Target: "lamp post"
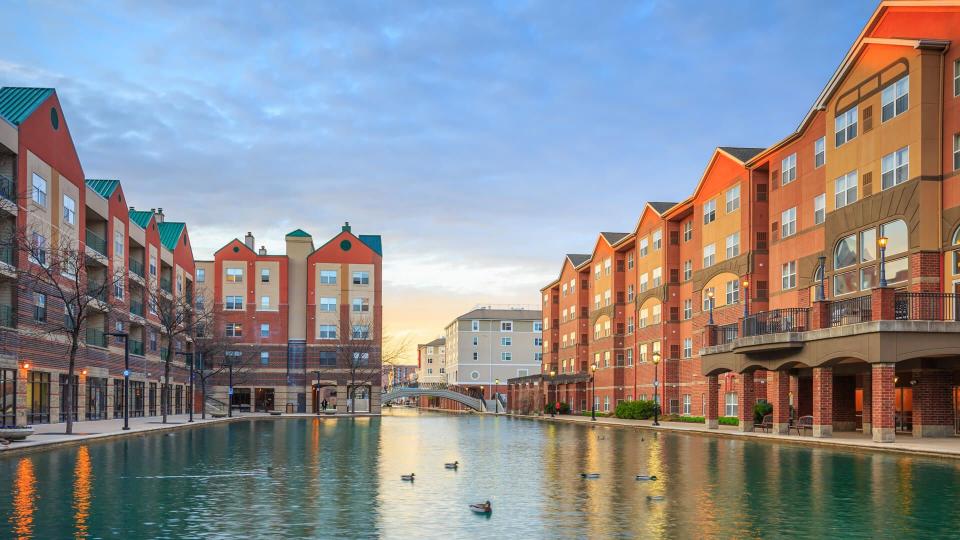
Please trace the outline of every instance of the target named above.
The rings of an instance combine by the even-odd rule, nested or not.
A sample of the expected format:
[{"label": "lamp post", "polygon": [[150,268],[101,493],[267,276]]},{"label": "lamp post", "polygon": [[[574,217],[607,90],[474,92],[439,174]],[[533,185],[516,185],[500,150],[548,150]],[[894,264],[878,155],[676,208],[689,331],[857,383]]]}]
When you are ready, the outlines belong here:
[{"label": "lamp post", "polygon": [[499,404],[498,393],[499,379],[495,379],[494,395],[495,403],[495,414],[498,414],[499,412],[498,408]]},{"label": "lamp post", "polygon": [[885,252],[888,241],[888,237],[881,236],[878,240],[880,258],[879,275],[879,287],[886,287],[887,283],[885,271]]},{"label": "lamp post", "polygon": [[713,326],[714,322],[713,316],[714,300],[714,292],[711,288],[706,295],[708,295],[709,311],[709,317],[708,324]]},{"label": "lamp post", "polygon": [[593,363],[590,368],[591,372],[591,417],[592,421],[596,421],[596,407],[595,384],[595,372],[597,368],[597,364]]},{"label": "lamp post", "polygon": [[[660,352],[653,352],[652,357],[652,361],[654,365],[654,380],[655,396],[654,419],[653,426],[659,426],[658,417],[660,399],[659,392],[658,367],[661,357]],[[712,294],[711,296],[711,302],[712,300]],[[712,301],[711,306],[712,308]]]},{"label": "lamp post", "polygon": [[186,365],[188,366],[189,374],[190,391],[189,398],[189,413],[188,422],[193,422],[194,404],[194,372],[195,368],[194,361],[194,352],[175,351],[175,354],[184,356]]},{"label": "lamp post", "polygon": [[232,383],[232,363],[233,365],[232,359],[226,360],[225,361],[228,367],[228,417],[232,417],[232,398],[234,391]]},{"label": "lamp post", "polygon": [[130,401],[129,394],[129,379],[130,375],[129,358],[129,334],[125,332],[115,332],[107,334],[124,340],[124,365],[125,367],[123,372],[124,378],[124,401],[123,405],[124,415],[124,423],[123,430],[129,430],[129,405]]},{"label": "lamp post", "polygon": [[819,265],[819,277],[817,289],[817,301],[825,301],[825,266],[826,258],[827,257],[823,256],[818,257]]},{"label": "lamp post", "polygon": [[[552,418],[556,415],[554,413],[556,402],[558,399],[556,388],[554,383],[554,406],[550,406],[550,412]],[[554,382],[551,380],[555,377],[556,373],[555,371],[551,370],[550,373],[551,382]],[[548,387],[548,393],[549,391],[549,385]]]},{"label": "lamp post", "polygon": [[746,278],[742,282],[742,292],[744,300],[744,318],[747,318],[749,315],[749,282]]}]

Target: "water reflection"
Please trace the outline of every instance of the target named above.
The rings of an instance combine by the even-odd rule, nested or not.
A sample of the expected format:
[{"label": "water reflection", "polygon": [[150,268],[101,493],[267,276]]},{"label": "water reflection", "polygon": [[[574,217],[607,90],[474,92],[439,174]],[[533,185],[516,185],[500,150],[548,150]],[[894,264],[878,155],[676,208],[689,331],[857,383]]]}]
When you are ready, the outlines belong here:
[{"label": "water reflection", "polygon": [[88,446],[81,446],[78,450],[75,469],[74,492],[73,505],[75,512],[75,525],[76,537],[86,537],[88,534],[88,525],[87,520],[89,513],[91,500],[92,468]]},{"label": "water reflection", "polygon": [[36,477],[34,473],[34,466],[31,458],[24,457],[20,459],[17,465],[15,479],[13,483],[13,504],[10,519],[12,526],[12,532],[19,538],[30,538],[33,532],[36,494]]}]

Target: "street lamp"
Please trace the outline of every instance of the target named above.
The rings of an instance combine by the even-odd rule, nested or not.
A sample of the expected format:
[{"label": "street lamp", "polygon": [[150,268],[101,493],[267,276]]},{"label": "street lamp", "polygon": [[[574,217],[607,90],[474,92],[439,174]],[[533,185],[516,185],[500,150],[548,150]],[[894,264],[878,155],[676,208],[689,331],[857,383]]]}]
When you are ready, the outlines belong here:
[{"label": "street lamp", "polygon": [[129,405],[130,401],[129,392],[129,379],[130,375],[129,358],[129,334],[125,332],[114,332],[107,334],[124,340],[124,365],[125,367],[123,372],[124,378],[124,401],[123,405],[124,415],[124,423],[123,430],[129,430]]},{"label": "street lamp", "polygon": [[746,278],[742,282],[742,292],[744,300],[744,318],[747,318],[749,315],[749,282]]},{"label": "street lamp", "polygon": [[194,352],[175,351],[175,354],[184,356],[185,360],[185,364],[188,362],[190,388],[189,401],[189,417],[188,422],[193,422],[194,404],[194,372],[195,368],[194,361]]},{"label": "street lamp", "polygon": [[494,397],[495,399],[495,414],[498,414],[499,412],[498,408],[499,404],[498,389],[499,383],[499,379],[495,379]]},{"label": "street lamp", "polygon": [[596,421],[596,407],[595,384],[595,372],[597,368],[597,364],[593,363],[590,367],[591,373],[591,417],[592,421]]},{"label": "street lamp", "polygon": [[878,243],[880,255],[879,278],[879,287],[886,287],[887,283],[885,271],[885,252],[888,241],[888,237],[882,236],[878,239]]},{"label": "street lamp", "polygon": [[713,316],[714,300],[714,292],[712,288],[707,293],[708,297],[709,307],[709,317],[708,324],[713,326],[714,322]]},{"label": "street lamp", "polygon": [[[652,355],[652,361],[654,365],[654,382],[655,394],[654,419],[653,426],[659,426],[658,417],[658,412],[660,400],[659,393],[658,367],[661,357],[660,353],[655,351]],[[712,301],[712,294],[711,299]]]},{"label": "street lamp", "polygon": [[[555,385],[555,381],[552,381],[556,374],[557,373],[551,369],[550,374],[551,382],[554,382],[554,405],[550,411],[551,417],[555,416],[554,412],[557,404],[558,399],[557,390]],[[548,390],[549,392],[549,385]]]}]

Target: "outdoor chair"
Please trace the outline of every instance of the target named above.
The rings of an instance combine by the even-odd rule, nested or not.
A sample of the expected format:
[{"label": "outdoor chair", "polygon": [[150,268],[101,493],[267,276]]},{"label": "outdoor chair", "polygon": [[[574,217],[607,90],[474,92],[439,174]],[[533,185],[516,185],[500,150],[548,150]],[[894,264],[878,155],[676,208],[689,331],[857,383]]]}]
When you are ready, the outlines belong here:
[{"label": "outdoor chair", "polygon": [[772,429],[772,414],[767,414],[762,417],[761,423],[754,425],[755,429],[759,429],[764,431],[770,433]]},{"label": "outdoor chair", "polygon": [[813,417],[809,415],[799,417],[794,427],[796,428],[798,435],[802,435],[801,429],[802,430],[810,429],[812,436],[813,421]]}]

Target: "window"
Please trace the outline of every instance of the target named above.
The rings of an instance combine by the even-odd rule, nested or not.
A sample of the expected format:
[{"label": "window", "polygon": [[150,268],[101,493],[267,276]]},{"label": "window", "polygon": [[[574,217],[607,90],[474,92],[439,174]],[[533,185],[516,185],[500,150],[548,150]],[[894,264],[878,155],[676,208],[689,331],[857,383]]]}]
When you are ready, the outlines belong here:
[{"label": "window", "polygon": [[158,349],[158,340],[156,331],[151,330],[149,334],[149,350],[152,352],[156,352]]},{"label": "window", "polygon": [[604,293],[604,306],[610,306],[612,302],[612,299],[611,292],[608,288]]},{"label": "window", "polygon": [[797,226],[796,222],[797,218],[797,211],[796,206],[781,213],[781,238],[786,238],[795,235],[797,230]]},{"label": "window", "polygon": [[684,242],[688,242],[692,240],[693,230],[692,220],[684,223],[683,226],[683,236]]},{"label": "window", "polygon": [[265,351],[261,351],[260,354],[260,360],[262,365],[268,365],[269,363],[269,352]]},{"label": "window", "polygon": [[652,320],[653,324],[657,324],[661,323],[662,319],[662,304],[657,304],[652,307]]},{"label": "window", "polygon": [[705,203],[703,209],[703,220],[704,226],[716,220],[716,200],[710,200]]},{"label": "window", "polygon": [[835,208],[841,208],[857,201],[857,172],[854,171],[840,177],[835,180]]},{"label": "window", "polygon": [[686,282],[692,278],[692,260],[688,260],[683,263],[683,277]]},{"label": "window", "polygon": [[354,352],[352,356],[354,366],[365,365],[369,363],[369,352]]},{"label": "window", "polygon": [[649,310],[646,308],[640,310],[639,315],[639,324],[641,329],[646,328],[648,324]]},{"label": "window", "polygon": [[692,317],[692,299],[685,299],[683,303],[683,316],[684,320],[690,320]]},{"label": "window", "polygon": [[260,326],[260,337],[269,337],[270,335],[270,325],[266,323],[262,323]]},{"label": "window", "polygon": [[155,253],[150,255],[149,267],[150,275],[155,278],[157,274],[157,262]]},{"label": "window", "polygon": [[656,287],[660,286],[662,283],[662,267],[653,268],[652,275],[653,286]]},{"label": "window", "polygon": [[652,241],[654,250],[660,250],[662,247],[662,231],[658,229],[652,233]]},{"label": "window", "polygon": [[539,337],[535,338],[534,339],[534,346],[537,347],[542,347],[543,343],[543,339]]},{"label": "window", "polygon": [[503,361],[507,362],[512,361],[512,353],[510,352],[501,352],[501,361]]},{"label": "window", "polygon": [[46,295],[42,293],[34,292],[34,309],[33,318],[35,322],[45,322],[47,315],[47,299]]},{"label": "window", "polygon": [[369,325],[352,325],[352,333],[351,335],[352,339],[369,339],[370,336],[369,331]]},{"label": "window", "polygon": [[562,296],[566,296],[568,291],[568,287],[566,283],[564,283],[562,287]]},{"label": "window", "polygon": [[503,332],[512,332],[513,330],[513,325],[512,321],[501,321],[500,324],[500,331]]},{"label": "window", "polygon": [[270,296],[262,296],[261,299],[261,303],[260,305],[261,309],[269,309],[270,307]]},{"label": "window", "polygon": [[480,321],[478,320],[472,320],[471,323],[471,331],[476,332],[480,331]]},{"label": "window", "polygon": [[909,99],[909,76],[905,76],[884,88],[882,92],[882,121],[884,122],[893,118],[907,111]]},{"label": "window", "polygon": [[876,229],[871,228],[860,233],[860,262],[870,262],[875,260],[877,251],[877,244]]},{"label": "window", "polygon": [[35,264],[42,265],[46,265],[46,256],[47,252],[46,247],[46,238],[42,235],[36,232],[32,232],[32,242],[30,259]]},{"label": "window", "polygon": [[726,213],[730,213],[735,211],[740,208],[740,189],[739,185],[733,187],[727,191],[725,196],[726,202],[725,207]]},{"label": "window", "polygon": [[857,136],[858,108],[856,106],[838,115],[835,119],[835,147],[839,147],[845,143],[850,141]]},{"label": "window", "polygon": [[857,291],[858,283],[858,274],[856,271],[834,274],[833,280],[834,292],[834,296],[838,296]]},{"label": "window", "polygon": [[242,337],[242,323],[226,323],[226,337]]},{"label": "window", "polygon": [[502,337],[501,340],[501,346],[511,346],[512,344],[512,338],[510,337]]},{"label": "window", "polygon": [[354,298],[352,304],[352,308],[353,312],[358,313],[365,312],[369,312],[370,307],[368,298]]},{"label": "window", "polygon": [[634,356],[632,348],[626,350],[626,365],[629,366],[633,366],[633,360]]},{"label": "window", "polygon": [[119,280],[114,283],[114,289],[113,293],[115,298],[119,300],[122,300],[124,296],[124,282],[121,280]]},{"label": "window", "polygon": [[360,272],[353,272],[353,285],[369,285],[369,272],[358,271]]},{"label": "window", "polygon": [[816,140],[814,144],[815,161],[814,162],[815,168],[819,168],[825,164],[825,137],[820,137],[822,138]]},{"label": "window", "polygon": [[960,170],[960,134],[955,134],[953,138],[953,170]]},{"label": "window", "polygon": [[825,194],[821,194],[816,196],[814,200],[814,224],[822,224],[825,220]]},{"label": "window", "polygon": [[731,392],[725,394],[725,416],[730,417],[738,417],[738,397],[736,393]]},{"label": "window", "polygon": [[612,262],[611,258],[606,258],[604,261],[604,275],[608,276],[611,275],[612,267]]},{"label": "window", "polygon": [[[533,324],[533,331],[536,332],[542,332],[543,328],[543,323],[540,321],[535,321]],[[571,319],[574,318],[574,307],[571,307]]]},{"label": "window", "polygon": [[738,279],[734,280],[726,281],[725,288],[725,294],[726,304],[734,304],[739,302],[740,283]]},{"label": "window", "polygon": [[627,268],[629,269],[633,269],[635,264],[635,260],[634,251],[633,253],[632,251],[627,253]]},{"label": "window", "polygon": [[691,415],[691,394],[684,394],[683,396],[682,415]]},{"label": "window", "polygon": [[474,347],[478,346],[479,339],[478,336],[473,336],[472,340],[473,344]]},{"label": "window", "polygon": [[880,234],[888,239],[885,254],[888,257],[906,252],[909,247],[908,243],[909,239],[907,225],[903,220],[896,220],[881,225],[880,230]]},{"label": "window", "polygon": [[604,396],[604,401],[603,410],[607,413],[610,409],[610,400],[609,396],[605,397]]},{"label": "window", "polygon": [[796,261],[790,261],[782,265],[781,275],[782,277],[782,289],[784,290],[791,289],[796,287]]},{"label": "window", "polygon": [[635,324],[634,317],[632,316],[628,316],[627,319],[627,334],[631,334],[634,332],[635,328]]},{"label": "window", "polygon": [[65,224],[74,225],[76,220],[76,203],[74,199],[69,196],[65,195],[63,197],[63,219]]},{"label": "window", "polygon": [[954,61],[954,97],[960,96],[960,59]]},{"label": "window", "polygon": [[200,268],[196,270],[196,281],[199,282],[205,282],[205,269]]},{"label": "window", "polygon": [[243,310],[243,296],[226,296],[225,309],[230,310]]},{"label": "window", "polygon": [[601,266],[598,262],[598,264],[594,265],[594,277],[595,281],[600,279],[601,275]]},{"label": "window", "polygon": [[703,250],[703,268],[707,268],[711,266],[715,263],[715,257],[716,251],[715,244],[710,244],[705,246]]},{"label": "window", "polygon": [[857,263],[857,251],[856,249],[857,239],[856,235],[850,235],[841,239],[836,246],[834,254],[834,268],[839,269],[851,266]]},{"label": "window", "polygon": [[337,304],[336,298],[330,297],[320,297],[320,311],[325,312],[335,312]]},{"label": "window", "polygon": [[47,188],[47,182],[44,178],[33,172],[32,179],[32,200],[37,204],[43,207],[46,207]]},{"label": "window", "polygon": [[692,358],[692,338],[686,337],[683,341],[683,358]]},{"label": "window", "polygon": [[337,283],[337,270],[320,270],[320,283],[326,285],[332,285]]},{"label": "window", "polygon": [[649,241],[646,237],[640,240],[640,256],[642,257],[646,256],[649,252]]},{"label": "window", "polygon": [[781,163],[782,167],[781,172],[781,185],[786,185],[795,180],[797,176],[796,153],[794,153],[783,159]]},{"label": "window", "polygon": [[641,293],[646,292],[649,286],[649,278],[647,273],[645,273],[640,276],[640,291]]},{"label": "window", "polygon": [[226,281],[229,283],[241,283],[243,280],[243,269],[239,268],[226,268]]},{"label": "window", "polygon": [[270,282],[270,270],[266,268],[262,269],[260,273],[261,277],[261,281],[262,283],[266,283]]},{"label": "window", "polygon": [[726,248],[725,255],[727,259],[729,259],[738,256],[740,253],[740,249],[739,242],[740,236],[738,231],[726,238]]},{"label": "window", "polygon": [[887,189],[904,182],[908,179],[909,171],[909,161],[908,146],[883,156],[881,163],[882,177],[882,189]]},{"label": "window", "polygon": [[627,286],[627,300],[628,302],[632,302],[634,300],[635,296],[635,288],[633,284],[631,284]]}]

